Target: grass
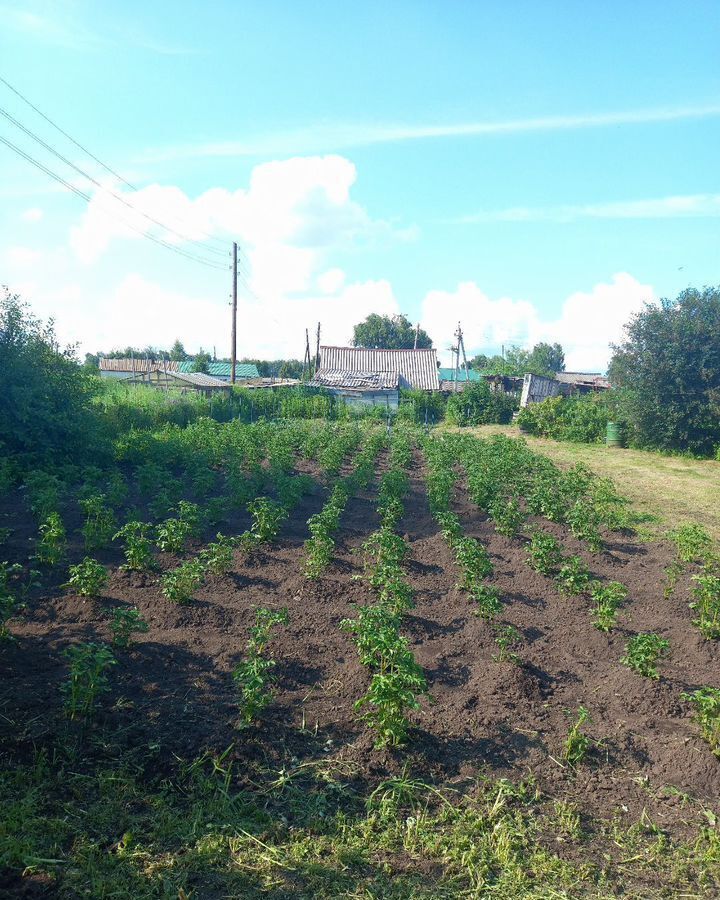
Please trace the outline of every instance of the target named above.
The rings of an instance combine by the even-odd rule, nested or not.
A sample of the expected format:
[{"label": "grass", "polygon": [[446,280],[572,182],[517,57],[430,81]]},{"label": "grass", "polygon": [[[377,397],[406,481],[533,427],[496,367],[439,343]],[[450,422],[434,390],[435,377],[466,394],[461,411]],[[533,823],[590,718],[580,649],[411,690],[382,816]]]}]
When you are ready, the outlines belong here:
[{"label": "grass", "polygon": [[703,525],[716,541],[720,541],[720,462],[669,456],[642,450],[608,448],[603,445],[576,444],[523,435],[514,426],[480,426],[471,430],[480,437],[500,433],[516,437],[523,436],[533,449],[546,455],[559,465],[568,466],[583,463],[599,475],[611,478],[622,495],[629,499],[638,513],[648,520],[650,534],[659,535],[690,521]]},{"label": "grass", "polygon": [[700,805],[688,811],[688,842],[674,843],[645,817],[621,828],[617,821],[593,822],[592,848],[575,807],[541,795],[532,782],[484,779],[442,790],[403,774],[359,794],[351,765],[322,761],[279,771],[234,772],[229,749],[219,757],[205,756],[154,779],[142,771],[154,767],[155,759],[103,759],[90,768],[62,745],[0,775],[0,871],[17,873],[15,886],[40,878],[59,897],[168,898],[363,898],[493,898],[497,900],[596,898],[716,897],[720,884],[720,832],[710,827]]}]

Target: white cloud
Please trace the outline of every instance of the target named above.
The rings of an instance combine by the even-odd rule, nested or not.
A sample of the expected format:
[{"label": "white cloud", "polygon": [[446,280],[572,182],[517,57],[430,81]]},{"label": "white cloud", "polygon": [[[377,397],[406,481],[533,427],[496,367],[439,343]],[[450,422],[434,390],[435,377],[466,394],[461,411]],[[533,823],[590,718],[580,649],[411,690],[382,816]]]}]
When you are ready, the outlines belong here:
[{"label": "white cloud", "polygon": [[40,221],[43,218],[44,214],[43,210],[37,207],[33,207],[24,211],[21,215],[21,219],[26,222],[33,223]]},{"label": "white cloud", "polygon": [[511,344],[529,347],[540,341],[562,343],[566,353],[566,365],[569,370],[604,371],[610,357],[609,344],[622,339],[623,327],[633,313],[640,309],[645,301],[655,301],[652,286],[641,284],[628,273],[616,273],[611,282],[596,285],[588,292],[575,292],[564,302],[559,318],[552,320],[543,320],[534,305],[528,301],[503,298],[492,300],[473,282],[461,283],[455,291],[432,291],[427,294],[422,304],[422,326],[431,334],[444,359],[450,358],[446,350],[453,342],[453,334],[458,321],[462,323],[466,347],[470,353]]},{"label": "white cloud", "polygon": [[[308,289],[329,250],[380,236],[386,238],[396,234],[387,223],[371,219],[365,210],[349,196],[356,177],[356,167],[344,157],[332,156],[297,158],[260,164],[253,169],[248,188],[231,191],[215,187],[192,200],[177,187],[152,185],[134,193],[119,195],[138,210],[133,211],[105,191],[98,191],[89,203],[78,226],[72,229],[70,243],[78,258],[87,265],[98,259],[116,239],[137,240],[149,233],[194,255],[208,251],[181,239],[181,235],[198,242],[213,237],[234,235],[239,239],[250,266],[249,285],[254,293],[269,299]],[[224,249],[206,258],[220,266],[228,264]],[[173,231],[161,230],[149,220],[166,223]],[[407,232],[396,232],[399,237],[413,236]],[[220,245],[211,245],[216,252]]]},{"label": "white cloud", "polygon": [[23,246],[14,246],[7,249],[5,256],[7,262],[19,268],[26,268],[31,266],[38,262],[42,255],[42,252]]},{"label": "white cloud", "polygon": [[608,202],[596,204],[563,205],[544,207],[514,207],[498,210],[482,211],[452,220],[456,224],[466,224],[492,222],[531,222],[540,221],[569,222],[581,219],[647,219],[670,218],[711,218],[720,216],[720,194],[695,194],[670,196],[661,198]]},{"label": "white cloud", "polygon": [[720,104],[709,104],[701,106],[690,105],[673,107],[523,118],[503,121],[475,121],[450,124],[364,123],[342,122],[327,124],[319,123],[288,131],[256,135],[242,140],[148,149],[140,158],[140,162],[162,162],[187,159],[302,154],[344,150],[353,147],[431,139],[478,137],[544,132],[567,131],[720,117]]},{"label": "white cloud", "polygon": [[326,295],[335,294],[339,291],[345,281],[345,274],[341,268],[332,268],[319,275],[317,279],[317,286],[321,293]]}]

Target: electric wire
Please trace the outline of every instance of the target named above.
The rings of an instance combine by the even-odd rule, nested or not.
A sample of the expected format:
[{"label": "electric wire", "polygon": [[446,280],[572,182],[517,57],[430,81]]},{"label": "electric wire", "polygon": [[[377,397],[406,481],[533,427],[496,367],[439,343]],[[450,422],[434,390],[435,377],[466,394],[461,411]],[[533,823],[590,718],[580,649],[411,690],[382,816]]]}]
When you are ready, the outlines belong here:
[{"label": "electric wire", "polygon": [[[127,227],[144,237],[186,258],[215,269],[226,270],[226,266],[200,257],[186,251],[156,236],[151,234],[112,214],[106,209],[101,210],[110,217],[115,218]],[[21,157],[47,175],[89,203],[91,199],[89,195],[76,186],[69,182],[37,160],[6,138],[0,135],[0,141]]]},{"label": "electric wire", "polygon": [[[77,147],[104,169],[133,191],[137,192],[138,188],[132,184],[126,179],[96,156],[58,125],[48,116],[44,113],[16,88],[0,75],[0,83],[4,84],[7,88],[17,96],[37,114],[73,144]],[[206,234],[207,240],[211,240],[224,245],[225,241],[212,235]],[[191,239],[184,238],[186,241]],[[165,229],[169,231],[172,229]]]}]

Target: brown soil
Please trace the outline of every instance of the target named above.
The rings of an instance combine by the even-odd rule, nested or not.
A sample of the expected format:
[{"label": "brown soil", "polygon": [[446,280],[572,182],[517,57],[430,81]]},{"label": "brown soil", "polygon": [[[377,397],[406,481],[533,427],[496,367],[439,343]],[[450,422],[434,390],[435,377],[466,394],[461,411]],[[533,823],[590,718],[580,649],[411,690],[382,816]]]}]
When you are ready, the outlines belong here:
[{"label": "brown soil", "polygon": [[[416,466],[401,528],[412,549],[407,573],[416,593],[416,606],[407,616],[403,627],[428,678],[432,702],[423,702],[407,749],[380,752],[352,709],[369,680],[340,621],[374,596],[360,579],[361,561],[355,550],[378,523],[372,490],[348,502],[334,562],[326,576],[313,583],[301,575],[307,517],[321,507],[326,493],[319,489],[296,509],[276,544],[248,558],[238,552],[234,573],[208,581],[190,606],[176,606],[161,596],[156,576],[114,571],[102,599],[86,600],[55,590],[36,598],[10,626],[16,641],[0,648],[0,730],[20,753],[55,739],[62,726],[60,686],[68,673],[63,651],[73,641],[109,640],[108,619],[114,606],[136,605],[151,626],[130,651],[120,652],[99,722],[119,745],[153,755],[158,773],[207,750],[221,752],[230,746],[241,761],[278,767],[313,758],[332,758],[353,763],[369,783],[401,771],[408,761],[417,777],[461,784],[483,774],[518,779],[532,773],[548,795],[578,801],[585,812],[636,823],[644,808],[658,825],[679,836],[690,814],[679,791],[712,806],[720,795],[720,763],[703,742],[680,693],[705,685],[720,687],[718,643],[705,641],[691,622],[688,579],[682,579],[672,599],[663,600],[664,570],[673,556],[669,547],[610,536],[606,553],[590,556],[564,529],[543,523],[563,540],[566,551],[582,554],[596,578],[621,580],[630,590],[617,629],[606,636],[592,627],[587,600],[561,596],[552,581],[528,567],[523,540],[502,538],[467,499],[455,504],[466,531],[485,542],[496,566],[495,580],[506,603],[501,619],[522,632],[521,665],[493,660],[497,648],[489,624],[475,616],[470,600],[456,586],[458,570],[428,510],[422,471]],[[257,606],[289,608],[290,626],[276,630],[270,649],[277,662],[277,696],[258,727],[238,733],[231,671],[241,658]],[[672,650],[658,681],[637,677],[619,662],[628,636],[640,631],[654,631],[669,639]],[[562,745],[579,705],[587,706],[592,720],[586,729],[596,743],[588,761],[574,771],[561,763]]]}]

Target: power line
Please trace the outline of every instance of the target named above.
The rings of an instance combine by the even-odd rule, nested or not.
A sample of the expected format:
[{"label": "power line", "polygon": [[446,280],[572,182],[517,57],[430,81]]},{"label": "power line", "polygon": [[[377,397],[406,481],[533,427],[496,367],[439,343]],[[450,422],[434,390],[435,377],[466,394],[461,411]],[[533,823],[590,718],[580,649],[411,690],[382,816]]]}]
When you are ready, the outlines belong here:
[{"label": "power line", "polygon": [[[104,213],[112,218],[115,218],[127,227],[153,242],[173,251],[186,258],[215,269],[225,270],[226,266],[200,257],[186,251],[172,244],[141,229],[103,209]],[[74,193],[89,203],[91,199],[89,195],[28,154],[19,147],[0,135],[0,141],[25,160]]]},{"label": "power line", "polygon": [[91,175],[56,150],[50,145],[16,119],[0,106],[0,114],[53,155],[101,190],[105,191],[118,201],[153,224],[174,235],[184,241],[196,244],[206,251],[225,256],[226,252],[212,247],[206,247],[202,242],[184,235],[136,207],[120,194],[106,187]]},{"label": "power line", "polygon": [[[96,156],[58,125],[48,116],[44,113],[16,88],[0,75],[0,83],[3,84],[44,120],[54,128],[67,139],[97,163],[104,169],[136,193],[139,189]],[[221,244],[226,243],[219,238],[212,235],[206,234],[206,238]],[[172,229],[165,229],[169,231]]]}]

